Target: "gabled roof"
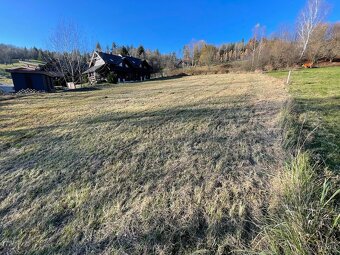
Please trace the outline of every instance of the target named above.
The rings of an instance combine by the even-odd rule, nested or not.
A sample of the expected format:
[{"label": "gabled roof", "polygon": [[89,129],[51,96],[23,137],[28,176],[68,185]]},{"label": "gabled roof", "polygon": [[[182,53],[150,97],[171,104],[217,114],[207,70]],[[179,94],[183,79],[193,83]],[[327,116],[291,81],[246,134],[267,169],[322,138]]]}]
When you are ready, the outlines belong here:
[{"label": "gabled roof", "polygon": [[143,61],[140,59],[133,57],[129,56],[125,56],[125,58],[129,60],[132,64],[134,67],[139,68]]},{"label": "gabled roof", "polygon": [[135,68],[142,68],[140,67],[144,64],[149,68],[151,67],[146,60],[144,60],[130,56],[126,56],[125,58],[129,60]]},{"label": "gabled roof", "polygon": [[118,65],[122,62],[123,62],[123,58],[120,56],[106,53],[102,52],[97,52],[100,57],[106,62],[104,63]]},{"label": "gabled roof", "polygon": [[[93,62],[92,62],[94,57],[96,54],[102,59],[103,63],[99,65],[106,64],[113,65],[117,67],[117,68],[122,64],[120,63],[125,63],[126,64],[130,67],[132,67],[136,69],[140,69],[144,67],[147,67],[148,69],[152,69],[151,67],[146,60],[143,60],[135,57],[127,56],[116,55],[102,52],[95,51],[91,60],[90,65],[91,66],[92,66]],[[88,70],[87,69],[86,73],[96,71],[92,69],[95,67],[90,67],[92,68]],[[123,64],[121,68],[125,68],[124,64]]]}]

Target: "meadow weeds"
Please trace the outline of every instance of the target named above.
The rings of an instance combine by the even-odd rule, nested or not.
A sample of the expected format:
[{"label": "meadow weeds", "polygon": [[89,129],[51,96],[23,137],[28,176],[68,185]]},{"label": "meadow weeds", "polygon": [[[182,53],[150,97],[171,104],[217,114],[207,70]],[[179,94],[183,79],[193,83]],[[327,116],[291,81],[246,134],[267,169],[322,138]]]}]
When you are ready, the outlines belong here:
[{"label": "meadow weeds", "polygon": [[255,246],[260,250],[262,254],[337,254],[339,250],[339,213],[337,201],[340,191],[331,177],[322,177],[318,176],[317,171],[310,160],[310,156],[305,152],[301,152],[293,158],[284,173],[275,178],[273,183],[279,187],[273,187],[273,191],[276,192],[273,196],[274,201],[271,201],[272,207],[269,214],[264,220],[265,224],[261,233],[254,241]]}]

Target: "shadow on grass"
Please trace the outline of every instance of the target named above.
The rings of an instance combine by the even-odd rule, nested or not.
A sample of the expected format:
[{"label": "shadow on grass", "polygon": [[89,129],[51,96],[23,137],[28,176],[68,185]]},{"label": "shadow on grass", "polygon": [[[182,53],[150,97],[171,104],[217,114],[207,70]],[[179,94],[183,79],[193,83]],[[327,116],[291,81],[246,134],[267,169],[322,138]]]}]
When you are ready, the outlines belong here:
[{"label": "shadow on grass", "polygon": [[80,92],[84,92],[95,91],[100,90],[102,89],[98,86],[94,86],[96,87],[86,87],[73,89],[60,91],[60,93],[69,93]]},{"label": "shadow on grass", "polygon": [[[173,254],[182,252],[183,247],[197,248],[198,242],[211,248],[205,241],[212,234],[217,242],[221,242],[220,238],[221,234],[236,237],[239,232],[243,235],[254,235],[255,226],[230,218],[226,212],[220,219],[210,222],[207,216],[200,206],[192,205],[193,214],[188,216],[184,225],[180,220],[182,216],[178,213],[173,215],[171,205],[167,201],[154,205],[156,210],[151,212],[152,223],[145,229],[139,229],[139,223],[149,224],[137,210],[130,221],[123,221],[127,228],[133,228],[134,236],[124,233],[118,234],[113,231],[101,238],[84,239],[83,230],[95,234],[101,230],[100,223],[93,224],[81,218],[84,211],[96,220],[105,205],[120,204],[125,216],[130,214],[130,206],[140,197],[158,198],[153,194],[176,195],[179,202],[182,193],[188,196],[188,201],[195,199],[192,190],[210,184],[213,192],[232,183],[242,186],[242,180],[249,178],[252,189],[242,189],[234,194],[229,190],[233,199],[243,201],[244,197],[254,196],[254,190],[259,184],[253,177],[254,172],[263,170],[265,166],[254,156],[266,154],[273,161],[278,160],[267,148],[271,147],[277,138],[277,134],[267,132],[261,124],[261,118],[274,118],[275,111],[263,113],[263,109],[256,109],[251,105],[234,106],[233,102],[225,99],[231,106],[222,103],[210,105],[202,103],[188,107],[176,107],[148,112],[120,113],[103,114],[96,117],[87,117],[75,127],[72,122],[64,127],[56,126],[22,130],[19,134],[12,131],[1,132],[1,136],[18,136],[18,147],[23,144],[21,140],[35,145],[34,149],[7,156],[2,162],[5,170],[0,171],[0,175],[6,176],[6,182],[2,182],[0,191],[5,195],[17,193],[17,201],[1,209],[0,216],[10,215],[30,204],[38,205],[33,218],[23,214],[17,216],[14,222],[15,226],[5,226],[7,232],[10,228],[27,234],[38,225],[47,229],[51,234],[36,252],[37,254],[52,251],[70,253],[76,251],[80,253],[91,250],[100,253],[111,247],[129,253],[139,253],[138,247],[142,244],[148,248],[147,252],[151,254],[155,246],[169,246]],[[55,204],[61,204],[67,188],[74,184],[77,188],[90,187],[95,192],[72,213],[67,209],[56,212],[53,211]],[[62,233],[66,224],[79,221],[79,237],[76,241],[64,242],[61,237],[52,233]],[[245,213],[246,222],[252,222],[251,214]],[[252,118],[257,110],[264,115],[256,115],[257,124]],[[273,104],[265,107],[276,109],[280,106]],[[60,134],[60,128],[71,131]],[[32,171],[33,177],[28,176]]]},{"label": "shadow on grass", "polygon": [[298,98],[296,99],[296,103],[298,106],[297,111],[302,113],[306,111],[313,111],[320,112],[322,116],[323,115],[327,115],[329,111],[339,111],[340,109],[340,96],[331,96],[333,97],[319,98],[308,99],[302,98]]},{"label": "shadow on grass", "polygon": [[180,74],[169,76],[163,77],[153,78],[147,81],[150,81],[148,82],[159,81],[163,81],[170,80],[179,79],[190,75],[186,74],[187,73],[180,73]]},{"label": "shadow on grass", "polygon": [[306,120],[299,120],[306,123],[300,123],[303,127],[304,134],[302,136],[309,137],[304,144],[306,148],[311,150],[314,154],[316,161],[323,163],[332,170],[336,171],[340,171],[340,124],[339,120],[340,114],[340,96],[331,96],[333,97],[308,99],[297,98],[295,110],[300,115],[306,115]]}]

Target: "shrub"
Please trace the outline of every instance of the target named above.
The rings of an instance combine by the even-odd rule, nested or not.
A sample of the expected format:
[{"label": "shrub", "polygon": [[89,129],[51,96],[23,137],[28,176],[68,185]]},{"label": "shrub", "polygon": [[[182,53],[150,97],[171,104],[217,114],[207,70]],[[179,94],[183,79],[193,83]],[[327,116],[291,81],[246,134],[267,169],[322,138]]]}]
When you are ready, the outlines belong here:
[{"label": "shrub", "polygon": [[107,82],[110,83],[115,84],[119,81],[118,80],[117,74],[115,74],[111,72],[107,75]]},{"label": "shrub", "polygon": [[82,78],[82,83],[88,83],[89,81],[89,80],[87,75],[83,75]]}]

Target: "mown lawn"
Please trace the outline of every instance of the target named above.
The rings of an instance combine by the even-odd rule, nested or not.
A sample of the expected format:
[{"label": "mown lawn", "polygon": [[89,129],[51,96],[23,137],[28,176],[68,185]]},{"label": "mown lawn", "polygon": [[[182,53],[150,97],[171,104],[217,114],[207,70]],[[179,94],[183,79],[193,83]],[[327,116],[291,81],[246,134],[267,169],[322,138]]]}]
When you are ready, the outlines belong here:
[{"label": "mown lawn", "polygon": [[[311,150],[314,154],[316,160],[323,163],[331,169],[337,172],[340,170],[340,67],[330,67],[326,68],[302,69],[292,72],[291,83],[289,86],[289,91],[293,98],[295,105],[294,109],[298,115],[299,124],[303,129],[304,133],[302,137],[307,137],[307,141],[300,141],[300,145],[304,144],[306,149]],[[274,77],[286,79],[289,72],[281,72],[273,72],[269,74]]]},{"label": "mown lawn", "polygon": [[192,254],[228,254],[233,251],[252,247],[252,241],[259,232],[258,222],[268,211],[269,204],[270,179],[283,169],[284,153],[281,147],[280,111],[287,97],[283,84],[276,79],[260,74],[226,74],[187,77],[176,79],[119,85],[105,86],[92,90],[18,96],[0,96],[0,253],[19,254]]}]

